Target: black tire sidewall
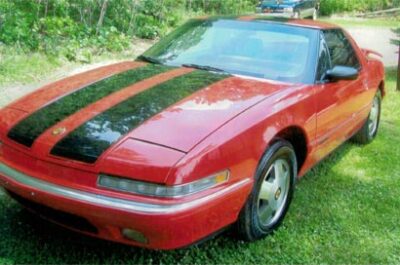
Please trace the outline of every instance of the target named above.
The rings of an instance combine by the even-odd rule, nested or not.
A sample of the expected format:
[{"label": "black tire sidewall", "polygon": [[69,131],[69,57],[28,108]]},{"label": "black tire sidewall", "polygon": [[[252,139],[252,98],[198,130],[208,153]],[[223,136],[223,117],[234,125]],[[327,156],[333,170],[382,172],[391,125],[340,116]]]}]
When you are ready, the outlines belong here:
[{"label": "black tire sidewall", "polygon": [[379,130],[381,118],[382,102],[382,96],[380,91],[378,89],[378,91],[374,97],[374,101],[376,97],[377,99],[378,97],[378,117],[377,126],[375,131],[373,135],[370,134],[369,129],[369,115],[366,124],[366,125],[368,140],[371,141],[377,136]]},{"label": "black tire sidewall", "polygon": [[377,127],[374,133],[374,134],[371,135],[369,131],[369,118],[371,114],[371,111],[360,129],[355,134],[351,139],[355,143],[363,145],[371,143],[376,137],[379,131],[380,123],[381,119],[382,103],[382,94],[380,90],[378,90],[375,95],[373,99],[374,100],[377,96],[379,103],[378,118]]},{"label": "black tire sidewall", "polygon": [[[293,146],[288,142],[280,139],[270,146],[264,155],[259,164],[255,179],[255,184],[244,209],[245,219],[247,219],[246,228],[250,240],[254,240],[262,238],[270,234],[280,226],[288,210],[293,197],[295,183],[297,176],[297,165],[296,158]],[[267,227],[263,226],[260,222],[258,215],[258,197],[263,179],[269,168],[278,158],[283,158],[289,163],[291,174],[288,196],[280,217],[279,217],[275,223]]]}]

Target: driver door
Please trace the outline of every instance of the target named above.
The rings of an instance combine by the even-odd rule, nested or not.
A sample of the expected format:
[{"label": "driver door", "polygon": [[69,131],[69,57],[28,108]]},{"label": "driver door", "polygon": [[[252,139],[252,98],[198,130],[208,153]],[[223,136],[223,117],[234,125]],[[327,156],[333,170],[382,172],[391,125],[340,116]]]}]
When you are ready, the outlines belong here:
[{"label": "driver door", "polygon": [[350,80],[330,81],[325,78],[325,73],[335,66],[348,66],[360,69],[360,65],[358,59],[354,50],[342,31],[338,29],[324,31],[320,38],[320,50],[318,67],[317,72],[316,98],[317,118],[317,133],[316,138],[318,147],[317,150],[317,159],[322,159],[350,137],[354,130],[355,126],[352,121],[359,110],[359,104],[357,104],[357,99],[364,90],[364,84],[360,76],[355,80]]}]

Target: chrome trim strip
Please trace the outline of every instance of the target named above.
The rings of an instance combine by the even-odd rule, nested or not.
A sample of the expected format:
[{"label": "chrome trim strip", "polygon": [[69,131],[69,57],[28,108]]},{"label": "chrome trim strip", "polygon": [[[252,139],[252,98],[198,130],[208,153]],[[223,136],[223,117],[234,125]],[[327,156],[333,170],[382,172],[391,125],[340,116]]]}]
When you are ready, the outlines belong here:
[{"label": "chrome trim strip", "polygon": [[98,206],[138,213],[155,214],[169,214],[190,209],[205,203],[216,198],[224,195],[249,183],[251,179],[244,179],[212,194],[192,201],[176,204],[171,204],[167,205],[163,204],[145,203],[134,201],[105,196],[64,187],[47,182],[31,177],[12,168],[0,162],[0,173],[5,177],[24,185],[43,192],[69,199],[91,204]]}]

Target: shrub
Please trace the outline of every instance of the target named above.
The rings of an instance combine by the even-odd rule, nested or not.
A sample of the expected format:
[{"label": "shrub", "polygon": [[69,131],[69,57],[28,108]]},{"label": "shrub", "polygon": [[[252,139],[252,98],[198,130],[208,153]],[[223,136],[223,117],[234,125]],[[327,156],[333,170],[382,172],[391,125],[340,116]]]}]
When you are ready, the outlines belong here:
[{"label": "shrub", "polygon": [[[176,27],[186,18],[193,15],[210,14],[241,14],[254,11],[255,7],[259,0],[0,0],[0,43],[20,49],[31,51],[42,51],[48,54],[64,56],[71,60],[78,60],[83,57],[89,59],[93,53],[99,54],[105,51],[120,51],[127,48],[130,44],[130,39],[135,36],[148,39],[153,39],[164,35],[172,28]],[[400,0],[321,0],[321,12],[326,15],[336,12],[375,10],[399,5]]]}]

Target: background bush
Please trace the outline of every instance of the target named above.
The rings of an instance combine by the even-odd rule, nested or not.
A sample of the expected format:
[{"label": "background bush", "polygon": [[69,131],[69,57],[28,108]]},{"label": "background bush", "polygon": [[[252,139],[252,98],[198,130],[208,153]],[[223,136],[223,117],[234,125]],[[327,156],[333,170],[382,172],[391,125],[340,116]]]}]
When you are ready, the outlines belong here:
[{"label": "background bush", "polygon": [[101,53],[105,51],[120,51],[128,47],[133,36],[143,38],[154,39],[166,33],[169,29],[177,26],[186,17],[191,15],[210,14],[238,14],[253,11],[258,0],[227,0],[223,1],[217,0],[0,0],[0,44],[16,47],[25,51],[42,51],[48,54],[62,55],[71,60],[75,60],[83,55],[81,50],[85,50],[83,57],[89,57],[95,53]]}]

